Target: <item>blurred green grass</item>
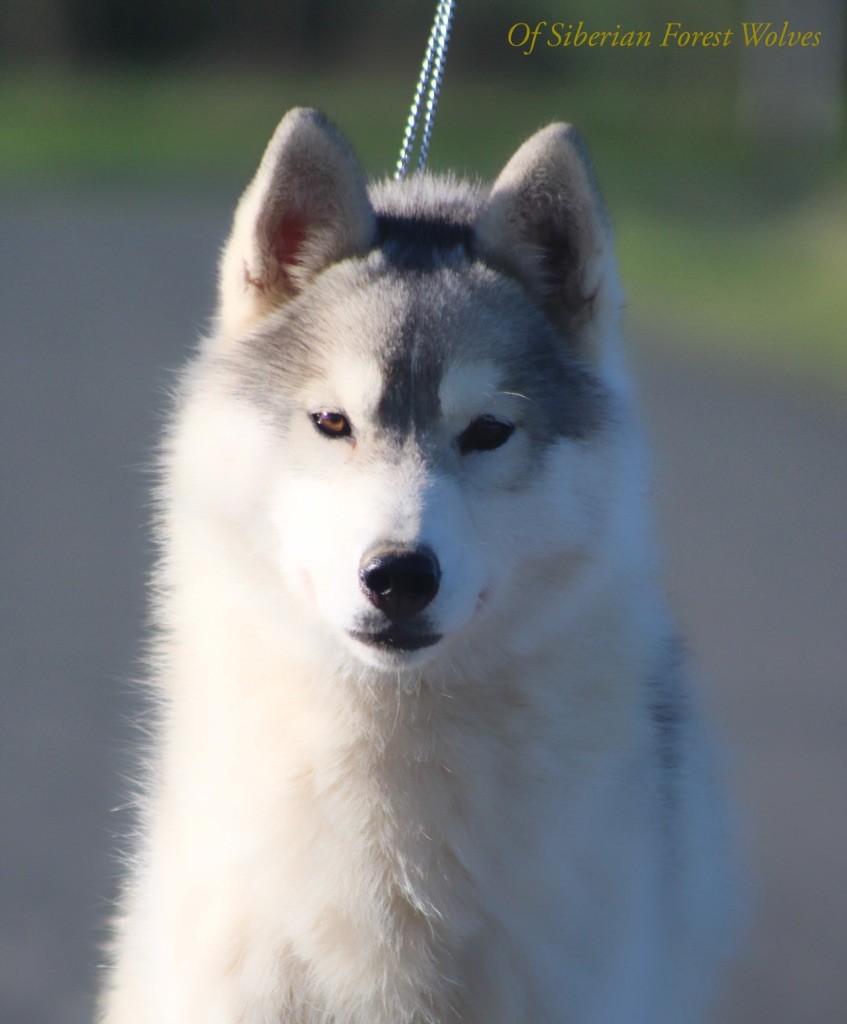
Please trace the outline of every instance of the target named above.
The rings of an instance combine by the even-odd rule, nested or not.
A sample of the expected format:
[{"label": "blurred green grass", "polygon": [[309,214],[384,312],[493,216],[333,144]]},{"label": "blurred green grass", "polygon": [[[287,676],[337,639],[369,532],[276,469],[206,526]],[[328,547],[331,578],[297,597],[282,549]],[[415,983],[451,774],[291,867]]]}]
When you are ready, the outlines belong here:
[{"label": "blurred green grass", "polygon": [[[757,145],[739,139],[730,87],[714,81],[696,89],[675,89],[659,83],[577,83],[462,80],[448,75],[435,129],[430,164],[436,170],[450,167],[486,178],[496,172],[521,139],[552,119],[575,122],[588,139],[616,226],[631,318],[637,329],[701,353],[776,372],[784,371],[843,386],[847,383],[847,161],[842,150],[812,151],[807,146]],[[282,113],[295,103],[321,107],[341,126],[372,175],[391,171],[416,77],[296,77],[192,72],[28,73],[0,76],[0,177],[6,195],[79,192],[230,191],[234,196],[252,174],[264,145]]]}]

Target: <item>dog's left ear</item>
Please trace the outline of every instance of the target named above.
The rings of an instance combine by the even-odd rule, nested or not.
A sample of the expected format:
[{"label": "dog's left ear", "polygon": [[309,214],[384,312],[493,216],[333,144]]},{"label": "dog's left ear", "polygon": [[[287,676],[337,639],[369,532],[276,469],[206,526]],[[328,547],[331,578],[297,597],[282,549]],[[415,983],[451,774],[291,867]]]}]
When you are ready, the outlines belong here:
[{"label": "dog's left ear", "polygon": [[297,107],[283,117],[265,152],[258,171],[239,202],[220,266],[220,325],[225,334],[235,334],[249,327],[252,322],[298,294],[321,270],[346,257],[368,251],[375,232],[375,218],[366,190],[364,175],[348,144],[318,111]]},{"label": "dog's left ear", "polygon": [[588,154],[574,127],[557,122],[536,133],[518,149],[497,178],[475,226],[476,247],[480,257],[518,279],[562,329],[565,336],[584,358],[598,360],[605,336],[616,324],[621,302],[609,223],[594,179]]}]

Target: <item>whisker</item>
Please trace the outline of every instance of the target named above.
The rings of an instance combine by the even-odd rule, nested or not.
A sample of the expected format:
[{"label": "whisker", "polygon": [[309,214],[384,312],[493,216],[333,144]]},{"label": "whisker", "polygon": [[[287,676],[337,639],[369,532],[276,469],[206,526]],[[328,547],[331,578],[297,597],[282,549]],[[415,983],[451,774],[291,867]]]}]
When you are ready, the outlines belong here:
[{"label": "whisker", "polygon": [[496,394],[502,395],[520,398],[529,402],[533,402],[535,400],[521,393],[516,392],[512,391],[501,391]]}]

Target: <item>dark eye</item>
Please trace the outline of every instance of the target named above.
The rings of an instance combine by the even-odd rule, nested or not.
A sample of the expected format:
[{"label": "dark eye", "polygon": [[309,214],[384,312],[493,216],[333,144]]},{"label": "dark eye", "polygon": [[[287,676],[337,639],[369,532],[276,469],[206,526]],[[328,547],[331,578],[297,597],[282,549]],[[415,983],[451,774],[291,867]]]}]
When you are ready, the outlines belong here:
[{"label": "dark eye", "polygon": [[339,438],[352,436],[352,429],[349,420],[341,413],[329,410],[320,410],[309,415],[317,430],[322,434],[330,438]]},{"label": "dark eye", "polygon": [[495,449],[505,444],[515,429],[514,424],[498,419],[491,415],[486,414],[478,417],[473,420],[458,438],[459,451],[463,455],[476,451],[487,451]]}]

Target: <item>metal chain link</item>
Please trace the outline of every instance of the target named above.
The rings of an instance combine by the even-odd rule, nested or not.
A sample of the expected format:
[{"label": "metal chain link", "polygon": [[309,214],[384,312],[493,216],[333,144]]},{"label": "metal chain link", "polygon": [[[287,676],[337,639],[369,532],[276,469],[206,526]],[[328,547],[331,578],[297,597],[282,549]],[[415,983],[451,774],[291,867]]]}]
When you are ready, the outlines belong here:
[{"label": "metal chain link", "polygon": [[439,0],[406,127],[400,153],[395,172],[396,180],[406,176],[420,123],[421,103],[426,92],[426,99],[422,133],[416,170],[421,171],[426,165],[435,113],[438,101],[449,39],[455,0]]}]

